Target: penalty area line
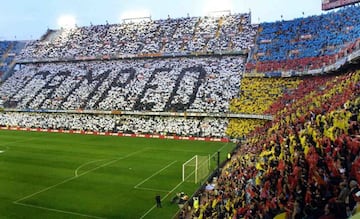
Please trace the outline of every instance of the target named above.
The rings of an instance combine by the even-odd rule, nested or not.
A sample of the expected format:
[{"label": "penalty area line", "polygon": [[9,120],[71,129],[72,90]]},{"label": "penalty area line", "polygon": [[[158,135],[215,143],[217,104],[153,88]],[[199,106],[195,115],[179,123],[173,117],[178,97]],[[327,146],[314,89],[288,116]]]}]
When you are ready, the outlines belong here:
[{"label": "penalty area line", "polygon": [[133,188],[140,190],[144,190],[158,192],[165,192],[166,193],[170,191],[168,190],[157,189],[155,188],[156,189],[153,188],[139,187],[134,188],[136,187]]},{"label": "penalty area line", "polygon": [[79,216],[90,218],[99,219],[105,219],[107,218],[91,215],[75,212],[63,210],[52,208],[45,207],[43,206],[35,205],[31,204],[21,203],[17,201],[14,201],[13,204],[29,207],[34,208],[50,211],[55,212],[66,214],[74,215]]},{"label": "penalty area line", "polygon": [[[183,181],[182,181],[177,185],[162,198],[161,201],[163,201],[173,192],[182,184],[183,184]],[[156,204],[154,205],[146,212],[139,218],[142,219],[149,214],[152,210],[156,208],[157,205]]]},{"label": "penalty area line", "polygon": [[15,201],[15,203],[19,203],[19,202],[32,197],[49,190],[54,188],[58,186],[66,183],[78,178],[89,173],[99,169],[110,165],[121,160],[128,158],[134,155],[142,152],[147,149],[141,149],[143,150],[136,151],[127,155],[126,156],[111,160],[110,161],[98,166],[81,173],[76,176],[73,176],[62,181],[58,183],[51,186],[45,188],[36,192],[21,198]]},{"label": "penalty area line", "polygon": [[[165,200],[168,196],[176,190],[180,185],[184,183],[184,181],[182,181],[177,185],[162,198],[161,201]],[[156,204],[154,205],[146,212],[139,218],[142,219],[149,214],[152,210],[156,208],[157,205]],[[186,179],[187,179],[190,177],[188,176]]]},{"label": "penalty area line", "polygon": [[135,188],[135,189],[139,187],[141,185],[147,181],[151,178],[158,174],[169,167],[170,166],[177,162],[177,160],[176,160],[172,162],[163,168],[159,170],[153,174],[142,181],[133,187]]}]

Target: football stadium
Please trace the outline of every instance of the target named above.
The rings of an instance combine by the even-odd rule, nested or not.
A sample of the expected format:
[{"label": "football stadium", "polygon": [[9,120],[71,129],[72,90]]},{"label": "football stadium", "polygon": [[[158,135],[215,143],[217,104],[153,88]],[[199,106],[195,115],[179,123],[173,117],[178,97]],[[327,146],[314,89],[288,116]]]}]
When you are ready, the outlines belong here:
[{"label": "football stadium", "polygon": [[0,40],[0,218],[11,219],[67,218],[128,219],[189,218],[228,219],[343,219],[360,217],[360,11],[359,0],[319,0],[323,13],[319,15],[306,15],[293,19],[268,22],[254,22],[250,11],[246,13],[223,11],[204,16],[165,17],[161,19],[146,17],[128,19],[118,23],[65,27],[45,30],[38,40]]}]

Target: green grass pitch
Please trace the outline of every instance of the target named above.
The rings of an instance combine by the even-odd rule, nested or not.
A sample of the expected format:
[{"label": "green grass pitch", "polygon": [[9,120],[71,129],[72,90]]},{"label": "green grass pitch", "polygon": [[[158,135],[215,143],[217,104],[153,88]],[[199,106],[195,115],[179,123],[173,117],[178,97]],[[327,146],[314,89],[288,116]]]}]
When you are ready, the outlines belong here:
[{"label": "green grass pitch", "polygon": [[[232,150],[236,146],[232,143],[156,139],[72,134],[17,131],[1,130],[0,135],[0,218],[16,219],[21,218],[31,219],[48,218],[55,219],[64,218],[68,219],[93,218],[114,218],[118,219],[137,218],[172,218],[179,209],[177,205],[169,203],[178,191],[192,195],[200,185],[188,182],[182,182],[182,164],[195,155],[217,154],[220,149],[221,159],[225,159],[227,152]],[[162,208],[156,208],[155,197],[158,193],[162,199]]]}]

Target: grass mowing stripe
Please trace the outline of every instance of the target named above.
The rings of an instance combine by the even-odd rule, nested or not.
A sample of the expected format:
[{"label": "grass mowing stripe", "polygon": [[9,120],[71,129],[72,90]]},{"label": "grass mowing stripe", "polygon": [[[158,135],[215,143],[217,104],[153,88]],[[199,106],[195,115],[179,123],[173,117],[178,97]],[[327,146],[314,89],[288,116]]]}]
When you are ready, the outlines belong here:
[{"label": "grass mowing stripe", "polygon": [[24,197],[17,200],[13,203],[18,203],[29,198],[41,193],[49,190],[63,184],[73,180],[86,174],[94,171],[98,169],[112,164],[120,160],[125,159],[134,155],[142,152],[148,149],[146,148],[143,149],[135,152],[134,152],[125,156],[108,162],[97,167],[95,167],[78,175],[79,176],[74,176],[64,180],[56,184],[45,188],[39,191]]},{"label": "grass mowing stripe", "polygon": [[[180,191],[192,195],[200,185],[186,182],[181,184],[181,164],[195,155],[212,155],[220,150],[220,160],[226,159],[226,155],[235,145],[231,143],[224,147],[224,143],[216,142],[205,142],[159,139],[144,139],[123,137],[76,135],[53,133],[41,133],[0,130],[0,150],[7,150],[2,144],[9,145],[10,150],[0,155],[0,189],[0,206],[1,218],[26,218],[30,219],[47,218],[60,219],[67,218],[78,219],[87,217],[75,214],[82,214],[110,219],[130,219],[144,217],[144,219],[173,218],[179,206],[171,204],[171,197]],[[13,201],[55,184],[74,176],[77,168],[78,178],[67,182],[15,204]],[[85,172],[101,165],[145,148],[148,150],[122,160],[84,175]],[[148,179],[135,190],[134,185],[139,183],[175,160],[179,161]],[[155,203],[154,196],[159,193],[162,198],[163,208],[152,208]],[[216,155],[211,160],[211,164],[216,162]],[[8,144],[17,141],[21,142]],[[69,214],[65,214],[66,210]]]},{"label": "grass mowing stripe", "polygon": [[79,216],[90,218],[100,219],[104,219],[106,218],[91,215],[85,214],[69,211],[62,210],[58,209],[50,208],[45,207],[31,204],[20,203],[18,202],[14,202],[14,204],[20,205],[28,207],[36,208],[44,210],[57,212],[61,213],[74,215]]},{"label": "grass mowing stripe", "polygon": [[151,178],[158,174],[170,166],[177,162],[176,160],[172,162],[163,168],[153,174],[145,179],[141,182],[139,183],[135,186],[133,187],[136,188],[137,188],[141,185],[147,181]]},{"label": "grass mowing stripe", "polygon": [[37,139],[34,136],[33,138],[29,138],[24,140],[10,141],[11,142],[2,143],[0,144],[0,148],[4,148],[5,149],[1,151],[3,152],[7,152],[6,151],[10,150],[10,149],[9,145],[14,144],[25,142],[29,142],[29,141]]}]

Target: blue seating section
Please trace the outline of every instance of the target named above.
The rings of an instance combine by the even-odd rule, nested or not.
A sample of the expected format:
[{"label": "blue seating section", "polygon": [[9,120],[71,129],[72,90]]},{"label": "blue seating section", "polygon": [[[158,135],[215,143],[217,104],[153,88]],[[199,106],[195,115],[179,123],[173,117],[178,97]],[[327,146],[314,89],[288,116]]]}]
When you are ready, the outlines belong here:
[{"label": "blue seating section", "polygon": [[349,43],[353,42],[360,38],[360,6],[349,6],[338,11],[325,14],[318,16],[314,16],[287,21],[281,21],[270,23],[264,23],[260,24],[258,37],[256,40],[256,44],[253,50],[252,62],[259,61],[257,62],[279,61],[293,59],[297,59],[324,56],[330,56],[337,53]]},{"label": "blue seating section", "polygon": [[0,41],[0,57],[2,57],[8,49],[11,44],[11,42],[9,41]]}]

